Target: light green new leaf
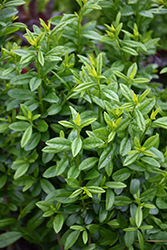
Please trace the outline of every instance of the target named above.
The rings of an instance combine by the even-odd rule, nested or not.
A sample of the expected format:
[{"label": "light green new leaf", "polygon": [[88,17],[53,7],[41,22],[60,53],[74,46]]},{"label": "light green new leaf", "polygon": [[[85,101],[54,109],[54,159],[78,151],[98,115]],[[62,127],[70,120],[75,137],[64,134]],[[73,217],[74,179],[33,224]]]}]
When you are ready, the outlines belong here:
[{"label": "light green new leaf", "polygon": [[160,72],[160,74],[166,73],[167,71],[167,67],[163,68]]}]

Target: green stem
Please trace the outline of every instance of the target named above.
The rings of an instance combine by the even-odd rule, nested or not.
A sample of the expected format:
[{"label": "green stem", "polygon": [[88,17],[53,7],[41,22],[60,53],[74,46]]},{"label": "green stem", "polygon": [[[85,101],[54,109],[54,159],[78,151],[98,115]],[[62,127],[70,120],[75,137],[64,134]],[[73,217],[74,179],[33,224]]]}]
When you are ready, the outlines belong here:
[{"label": "green stem", "polygon": [[74,90],[78,85],[76,84],[69,92],[64,100],[61,104],[62,107],[66,102],[67,101],[69,96],[71,95]]},{"label": "green stem", "polygon": [[[100,83],[101,82],[97,79],[98,86],[99,90],[99,97],[101,100],[101,95],[102,93]],[[99,121],[101,124],[101,117],[102,109],[99,105],[98,109]]]},{"label": "green stem", "polygon": [[138,27],[139,24],[139,8],[140,0],[138,0],[137,4],[136,13],[136,23]]},{"label": "green stem", "polygon": [[119,42],[119,39],[115,39],[116,44],[120,52],[122,60],[124,63],[125,65],[125,61],[124,56],[121,49]]},{"label": "green stem", "polygon": [[48,33],[47,38],[47,53],[49,50],[50,38]]},{"label": "green stem", "polygon": [[[38,92],[39,104],[39,106],[42,114],[44,111],[44,109],[42,97],[42,82],[38,88]],[[40,78],[40,65],[38,59],[37,60],[37,66],[38,78]]]},{"label": "green stem", "polygon": [[78,51],[79,55],[82,49],[81,46],[81,28],[82,14],[82,10],[83,12],[82,8],[81,8],[78,19]]}]

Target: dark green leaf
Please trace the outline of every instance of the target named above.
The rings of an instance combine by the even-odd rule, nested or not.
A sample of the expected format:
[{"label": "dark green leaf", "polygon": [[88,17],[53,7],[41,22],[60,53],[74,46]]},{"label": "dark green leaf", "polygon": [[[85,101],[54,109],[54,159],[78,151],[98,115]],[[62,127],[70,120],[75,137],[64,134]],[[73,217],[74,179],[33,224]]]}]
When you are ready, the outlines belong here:
[{"label": "dark green leaf", "polygon": [[0,248],[4,248],[7,247],[7,246],[12,244],[22,237],[22,233],[21,232],[17,232],[13,231],[14,232],[10,232],[2,233],[0,236]]},{"label": "dark green leaf", "polygon": [[49,181],[45,179],[41,179],[40,182],[41,187],[46,194],[48,194],[55,190],[54,186],[50,183],[52,182],[49,182]]},{"label": "dark green leaf", "polygon": [[113,180],[116,181],[124,181],[130,177],[131,173],[131,171],[130,170],[126,168],[123,168],[115,172],[112,176]]},{"label": "dark green leaf", "polygon": [[129,247],[133,244],[135,240],[135,236],[134,231],[130,232],[126,232],[125,235],[125,244],[128,248]]},{"label": "dark green leaf", "polygon": [[111,190],[113,189],[108,188],[106,192],[106,210],[110,210],[112,207],[114,203],[115,197],[115,195],[113,191]]}]

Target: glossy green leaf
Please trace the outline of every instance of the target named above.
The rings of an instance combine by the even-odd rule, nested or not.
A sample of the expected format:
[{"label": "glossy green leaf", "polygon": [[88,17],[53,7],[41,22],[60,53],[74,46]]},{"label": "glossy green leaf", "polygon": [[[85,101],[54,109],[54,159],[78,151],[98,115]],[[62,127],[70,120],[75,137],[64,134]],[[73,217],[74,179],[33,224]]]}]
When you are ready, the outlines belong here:
[{"label": "glossy green leaf", "polygon": [[122,46],[122,51],[134,56],[137,56],[139,54],[136,52],[137,51],[129,47],[125,46],[123,48]]},{"label": "glossy green leaf", "polygon": [[33,77],[30,81],[29,85],[30,83],[30,87],[31,91],[33,91],[37,89],[38,89],[38,88],[41,84],[42,83],[42,79],[35,77]]},{"label": "glossy green leaf", "polygon": [[121,91],[123,95],[127,100],[131,102],[132,100],[132,92],[126,85],[121,83],[120,86]]},{"label": "glossy green leaf", "polygon": [[115,195],[113,191],[111,190],[113,189],[108,188],[106,192],[106,210],[110,210],[112,207],[114,203],[115,197]]},{"label": "glossy green leaf", "polygon": [[15,122],[10,125],[9,124],[9,128],[15,131],[25,131],[30,125],[30,123],[22,121],[17,121],[19,122]]},{"label": "glossy green leaf", "polygon": [[7,180],[7,175],[2,175],[0,178],[0,189],[6,184]]},{"label": "glossy green leaf", "polygon": [[32,135],[32,126],[30,125],[25,131],[22,137],[21,142],[21,146],[22,148],[26,146],[30,140]]},{"label": "glossy green leaf", "polygon": [[147,148],[145,149],[150,149],[152,147],[157,143],[159,139],[159,135],[157,134],[153,136],[152,136],[145,141],[143,145],[143,147]]},{"label": "glossy green leaf", "polygon": [[135,115],[137,124],[140,129],[140,130],[144,132],[146,125],[145,120],[142,114],[139,110],[136,109],[135,111]]},{"label": "glossy green leaf", "polygon": [[135,154],[128,155],[125,160],[123,164],[125,166],[127,166],[135,162],[139,156],[139,153],[133,153]]},{"label": "glossy green leaf", "polygon": [[143,162],[152,166],[160,167],[160,163],[156,160],[155,159],[150,157],[145,156],[140,158],[142,162]]},{"label": "glossy green leaf", "polygon": [[140,248],[142,250],[144,249],[144,239],[142,233],[138,230],[137,229],[137,234],[139,242]]},{"label": "glossy green leaf", "polygon": [[12,244],[18,240],[22,237],[22,233],[21,232],[13,231],[11,232],[2,233],[0,236],[0,241],[1,245],[0,243],[0,248],[4,248],[7,247],[7,246]]},{"label": "glossy green leaf", "polygon": [[43,120],[39,120],[41,121],[38,121],[37,126],[38,131],[42,132],[46,132],[48,128],[48,124]]},{"label": "glossy green leaf", "polygon": [[111,182],[106,182],[105,185],[110,188],[115,189],[121,189],[126,187],[127,185],[122,182],[110,181]]},{"label": "glossy green leaf", "polygon": [[51,116],[57,114],[61,111],[61,107],[59,103],[55,103],[57,104],[52,104],[47,110],[48,115]]},{"label": "glossy green leaf", "polygon": [[126,232],[125,235],[125,244],[128,248],[129,247],[133,244],[135,240],[135,236],[134,231],[130,232]]},{"label": "glossy green leaf", "polygon": [[126,137],[122,139],[124,140],[121,141],[120,148],[120,153],[123,157],[124,156],[131,150],[131,144],[130,140]]},{"label": "glossy green leaf", "polygon": [[133,194],[133,195],[137,193],[140,188],[140,180],[136,179],[132,179],[130,185],[130,193]]},{"label": "glossy green leaf", "polygon": [[76,189],[78,189],[80,187],[79,183],[76,179],[72,178],[69,178],[65,179],[68,185],[73,188]]},{"label": "glossy green leaf", "polygon": [[79,166],[79,170],[83,170],[92,168],[98,161],[98,158],[96,157],[90,157],[86,159],[81,162]]},{"label": "glossy green leaf", "polygon": [[61,160],[57,162],[56,169],[56,176],[61,175],[66,169],[69,163],[68,159],[66,158],[62,158]]},{"label": "glossy green leaf", "polygon": [[135,221],[138,228],[141,226],[143,219],[143,214],[142,209],[139,205],[136,210],[135,217]]},{"label": "glossy green leaf", "polygon": [[46,194],[48,194],[55,190],[54,186],[51,184],[51,182],[45,179],[41,179],[40,182],[41,187]]},{"label": "glossy green leaf", "polygon": [[53,226],[55,233],[59,233],[63,226],[64,221],[64,217],[63,214],[57,214],[54,218],[53,222]]},{"label": "glossy green leaf", "polygon": [[160,118],[159,118],[153,122],[153,126],[155,127],[159,127],[162,128],[167,129],[167,117],[162,117]]},{"label": "glossy green leaf", "polygon": [[82,147],[82,141],[80,137],[76,137],[72,142],[71,147],[73,157],[75,157],[80,151]]},{"label": "glossy green leaf", "polygon": [[70,233],[67,238],[65,242],[64,248],[66,249],[64,250],[68,250],[69,249],[74,245],[78,238],[80,234],[80,231],[74,231]]},{"label": "glossy green leaf", "polygon": [[116,181],[124,181],[130,177],[131,175],[131,171],[130,170],[126,168],[123,168],[115,172],[114,173],[112,176],[113,180]]},{"label": "glossy green leaf", "polygon": [[71,141],[67,139],[58,137],[54,138],[46,142],[47,145],[52,148],[56,150],[57,152],[61,152],[65,151],[70,150],[71,146]]},{"label": "glossy green leaf", "polygon": [[92,137],[89,137],[83,140],[83,148],[88,150],[91,149],[102,146],[104,144],[103,140],[100,139],[94,136],[90,136]]}]

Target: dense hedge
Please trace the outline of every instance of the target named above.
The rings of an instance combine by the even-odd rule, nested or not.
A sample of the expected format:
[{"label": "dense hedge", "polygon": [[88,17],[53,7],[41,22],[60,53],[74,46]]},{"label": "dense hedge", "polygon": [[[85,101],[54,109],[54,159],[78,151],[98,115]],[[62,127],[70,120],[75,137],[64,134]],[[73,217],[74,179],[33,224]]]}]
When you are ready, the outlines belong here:
[{"label": "dense hedge", "polygon": [[[12,244],[12,249],[18,249],[19,244],[30,244],[28,248],[53,250],[62,249],[105,250],[146,249],[155,250],[166,249],[167,229],[166,211],[167,205],[167,172],[166,130],[167,126],[166,103],[167,89],[159,80],[158,65],[148,63],[149,55],[154,55],[161,41],[149,28],[157,17],[167,14],[167,2],[163,0],[159,1],[137,0],[122,1],[94,0],[76,0],[79,9],[78,13],[65,14],[51,18],[47,23],[40,19],[40,26],[33,25],[33,31],[27,29],[24,37],[30,46],[20,47],[20,40],[11,36],[20,28],[25,30],[25,23],[13,22],[17,13],[17,6],[24,4],[23,0],[3,0],[0,6],[0,41],[1,45],[0,86],[0,145],[1,149],[0,160],[0,249]],[[92,12],[98,16],[98,26]],[[167,68],[163,68],[160,73],[167,73]]]}]

